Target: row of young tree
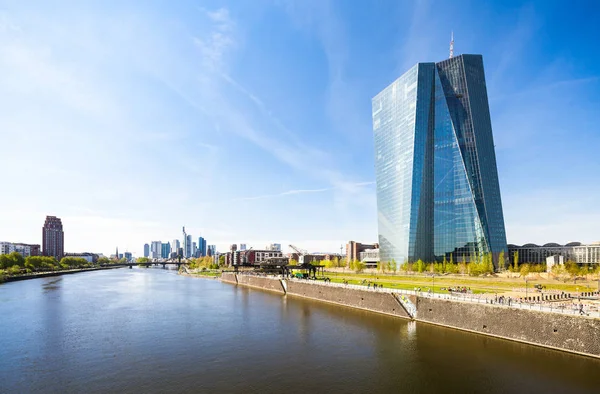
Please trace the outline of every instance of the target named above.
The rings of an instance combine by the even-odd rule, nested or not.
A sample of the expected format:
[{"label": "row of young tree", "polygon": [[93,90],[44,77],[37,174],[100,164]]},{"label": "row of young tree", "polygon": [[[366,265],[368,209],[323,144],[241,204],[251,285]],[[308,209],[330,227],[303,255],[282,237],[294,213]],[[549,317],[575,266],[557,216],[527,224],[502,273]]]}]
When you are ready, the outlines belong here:
[{"label": "row of young tree", "polygon": [[[43,272],[47,272],[61,270],[92,267],[94,265],[83,258],[71,257],[64,257],[59,261],[53,257],[43,256],[33,256],[23,257],[18,251],[13,253],[0,255],[0,276],[15,275],[26,273]],[[98,260],[97,265],[108,264],[112,261],[105,257]]]},{"label": "row of young tree", "polygon": [[211,270],[215,270],[221,268],[225,266],[225,256],[222,254],[217,262],[213,257],[207,256],[196,258],[191,260],[188,266],[192,269]]},{"label": "row of young tree", "polygon": [[[507,261],[503,251],[498,256],[497,270],[494,266],[491,253],[475,258],[469,263],[464,258],[459,262],[454,262],[452,255],[448,259],[444,258],[442,262],[429,263],[419,260],[415,262],[404,262],[398,266],[395,260],[377,263],[377,271],[381,273],[390,273],[394,274],[399,271],[405,273],[458,274],[474,276],[488,275],[497,272],[509,272],[518,274],[523,278],[530,274],[546,272],[546,264],[519,263],[518,251],[514,256],[511,262]],[[593,268],[586,266],[579,266],[574,262],[570,261],[562,265],[555,265],[552,269],[552,274],[564,280],[591,275],[600,275],[600,266]],[[352,271],[359,273],[366,269],[366,264],[357,260],[352,261],[347,265],[344,259],[338,260],[326,260],[321,263],[327,268],[347,267]]]}]

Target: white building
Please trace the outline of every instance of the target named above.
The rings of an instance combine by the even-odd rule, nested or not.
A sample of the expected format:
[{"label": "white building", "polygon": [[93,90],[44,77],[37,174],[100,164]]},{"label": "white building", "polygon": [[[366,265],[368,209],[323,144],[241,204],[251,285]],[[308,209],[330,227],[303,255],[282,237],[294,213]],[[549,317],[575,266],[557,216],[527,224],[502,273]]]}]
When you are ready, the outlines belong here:
[{"label": "white building", "polygon": [[34,255],[40,255],[40,245],[36,245],[20,243],[4,242],[0,242],[0,254],[9,254],[15,252],[19,253],[24,257],[28,257]]},{"label": "white building", "polygon": [[281,244],[275,243],[271,243],[267,248],[268,250],[277,251],[281,251]]},{"label": "white building", "polygon": [[564,256],[560,255],[554,255],[546,258],[546,264],[547,272],[551,272],[554,265],[564,265],[565,261],[564,260]]},{"label": "white building", "polygon": [[365,263],[368,268],[375,268],[380,260],[380,252],[379,254],[380,249],[368,249],[359,253],[360,259],[361,262]]},{"label": "white building", "polygon": [[12,243],[8,242],[0,242],[0,254],[9,254],[13,252],[14,251],[14,247]]},{"label": "white building", "polygon": [[162,252],[162,242],[160,241],[153,241],[151,242],[150,251],[150,258],[154,259],[158,259],[161,258]]},{"label": "white building", "polygon": [[176,239],[172,241],[171,246],[171,252],[174,253],[176,254],[174,255],[178,255],[180,247],[180,241]]},{"label": "white building", "polygon": [[600,242],[596,242],[589,244],[585,245],[581,245],[573,247],[573,253],[576,263],[581,264],[600,264]]}]

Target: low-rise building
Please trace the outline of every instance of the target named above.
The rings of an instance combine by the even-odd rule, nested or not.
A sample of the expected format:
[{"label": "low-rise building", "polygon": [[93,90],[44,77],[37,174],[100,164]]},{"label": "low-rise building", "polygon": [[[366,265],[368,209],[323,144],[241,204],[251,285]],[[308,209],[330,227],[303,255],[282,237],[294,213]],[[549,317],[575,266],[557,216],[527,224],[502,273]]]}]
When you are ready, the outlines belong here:
[{"label": "low-rise building", "polygon": [[367,249],[361,252],[360,253],[360,261],[365,264],[367,268],[376,268],[378,263],[379,263],[380,259],[379,249]]},{"label": "low-rise building", "polygon": [[13,242],[0,242],[0,254],[9,254],[15,252],[20,253],[23,257],[36,256],[41,255],[40,250],[40,244],[11,243]]},{"label": "low-rise building", "polygon": [[531,263],[536,264],[547,263],[547,258],[554,256],[561,256],[565,261],[573,261],[579,264],[600,264],[600,242],[589,244],[583,244],[580,242],[572,242],[565,245],[561,245],[557,243],[548,243],[540,246],[532,243],[529,243],[521,246],[512,244],[507,245],[510,265],[515,261],[515,255],[518,251],[518,263]]},{"label": "low-rise building", "polygon": [[360,253],[368,250],[379,249],[379,243],[368,244],[364,244],[357,242],[353,241],[349,241],[346,246],[346,261],[348,265],[350,261],[360,260]]},{"label": "low-rise building", "polygon": [[573,253],[576,263],[581,264],[600,264],[600,242],[596,242],[591,244],[574,246],[573,249]]}]

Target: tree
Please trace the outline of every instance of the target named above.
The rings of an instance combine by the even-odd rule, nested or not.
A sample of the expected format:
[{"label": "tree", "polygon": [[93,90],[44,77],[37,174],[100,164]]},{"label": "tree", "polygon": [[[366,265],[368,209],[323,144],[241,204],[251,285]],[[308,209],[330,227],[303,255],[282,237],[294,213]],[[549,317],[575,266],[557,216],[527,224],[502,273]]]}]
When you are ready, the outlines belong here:
[{"label": "tree", "polygon": [[65,269],[72,268],[82,268],[87,267],[91,264],[85,259],[80,257],[63,257],[60,261],[59,265],[60,263],[61,268]]},{"label": "tree", "polygon": [[579,267],[575,262],[571,261],[567,261],[565,264],[565,268],[567,272],[571,277],[576,282],[576,278],[579,273]]},{"label": "tree", "polygon": [[352,262],[354,268],[353,269],[356,273],[360,273],[361,272],[366,268],[366,264],[360,261],[356,260],[354,260],[353,263]]},{"label": "tree", "polygon": [[519,257],[519,252],[517,251],[516,250],[513,256],[513,260],[514,262],[513,271],[516,272],[520,272],[518,271]]},{"label": "tree", "polygon": [[521,277],[526,278],[530,271],[530,265],[528,264],[522,264],[520,268],[520,271]]},{"label": "tree", "polygon": [[138,264],[142,264],[150,262],[150,259],[147,257],[140,257],[136,259],[136,261]]},{"label": "tree", "polygon": [[[219,266],[224,266],[225,264],[225,255],[220,255],[219,258]],[[290,263],[291,265],[291,260]]]},{"label": "tree", "polygon": [[394,260],[396,259],[392,259],[390,262],[391,270],[394,274],[397,272],[398,266],[396,261]]},{"label": "tree", "polygon": [[14,266],[24,267],[25,261],[25,260],[21,254],[17,252],[12,252],[12,253],[5,255],[0,255],[0,269],[6,269],[11,268]]},{"label": "tree", "polygon": [[[298,264],[297,260],[296,260],[292,258],[292,259],[289,260],[289,265],[294,266]],[[225,256],[220,256],[223,257]]]},{"label": "tree", "polygon": [[[104,256],[102,257],[100,257],[97,262],[98,265],[107,265],[111,263],[111,260]],[[139,259],[138,260],[139,262]]]},{"label": "tree", "polygon": [[499,269],[501,272],[505,270],[505,258],[504,251],[501,251],[498,258],[498,265]]},{"label": "tree", "polygon": [[485,273],[491,274],[494,273],[493,256],[493,255],[491,252],[484,255],[485,263],[484,267]]},{"label": "tree", "polygon": [[468,272],[468,268],[465,255],[463,255],[462,258],[460,265],[459,263],[458,271],[462,274],[464,275],[465,274]]},{"label": "tree", "polygon": [[416,263],[416,269],[418,273],[423,273],[425,269],[425,264],[420,258]]}]

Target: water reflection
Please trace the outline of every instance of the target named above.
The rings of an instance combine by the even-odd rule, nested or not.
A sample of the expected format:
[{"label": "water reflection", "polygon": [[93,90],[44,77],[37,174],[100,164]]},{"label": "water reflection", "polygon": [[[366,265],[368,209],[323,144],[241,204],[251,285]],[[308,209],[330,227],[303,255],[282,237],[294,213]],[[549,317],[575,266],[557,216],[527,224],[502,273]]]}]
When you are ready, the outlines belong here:
[{"label": "water reflection", "polygon": [[600,361],[442,328],[334,305],[224,284],[214,280],[182,277],[170,270],[134,268],[81,274],[11,283],[0,286],[0,314],[4,333],[0,361],[0,392],[202,392],[285,393],[336,392],[593,392],[599,380]]},{"label": "water reflection", "polygon": [[44,278],[42,279],[44,282],[42,286],[43,290],[46,292],[52,291],[60,289],[60,285],[62,281],[62,276],[58,276],[56,277]]}]

